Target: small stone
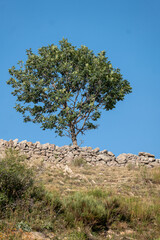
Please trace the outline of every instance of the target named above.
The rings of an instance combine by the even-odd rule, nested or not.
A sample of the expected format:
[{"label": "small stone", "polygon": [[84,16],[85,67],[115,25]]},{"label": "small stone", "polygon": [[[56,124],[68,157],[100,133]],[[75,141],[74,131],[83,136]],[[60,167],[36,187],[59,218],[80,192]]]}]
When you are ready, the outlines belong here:
[{"label": "small stone", "polygon": [[92,147],[88,147],[88,150],[92,150]]},{"label": "small stone", "polygon": [[69,174],[73,174],[72,170],[66,165],[64,168],[64,172]]},{"label": "small stone", "polygon": [[96,182],[94,180],[90,181],[94,184],[96,184]]},{"label": "small stone", "polygon": [[116,156],[110,151],[108,151],[108,155],[110,156],[114,156],[112,157]]},{"label": "small stone", "polygon": [[99,149],[98,147],[93,150],[96,154],[97,153],[100,151],[100,147]]},{"label": "small stone", "polygon": [[24,140],[19,143],[24,144],[25,143],[26,145],[27,141],[28,140]]},{"label": "small stone", "polygon": [[15,145],[18,143],[18,139],[14,139],[13,142]]},{"label": "small stone", "polygon": [[149,153],[143,152],[139,152],[138,156],[151,157],[155,158],[155,155]]},{"label": "small stone", "polygon": [[62,185],[64,185],[64,182],[60,181],[58,182]]},{"label": "small stone", "polygon": [[103,154],[99,154],[96,159],[97,159],[97,161],[103,160],[104,156]]},{"label": "small stone", "polygon": [[9,142],[8,143],[10,147],[11,145],[11,148],[14,144],[13,140],[9,140]]},{"label": "small stone", "polygon": [[87,147],[85,146],[86,147],[82,147],[82,151],[87,151]]},{"label": "small stone", "polygon": [[47,150],[48,148],[48,144],[42,144],[41,147],[43,150]]},{"label": "small stone", "polygon": [[116,160],[117,162],[121,164],[123,164],[127,162],[127,154],[125,153],[121,154],[116,158]]},{"label": "small stone", "polygon": [[99,153],[103,154],[107,154],[109,152],[106,150],[107,149],[103,150]]},{"label": "small stone", "polygon": [[33,147],[33,143],[31,142],[27,142],[27,146],[29,147]]},{"label": "small stone", "polygon": [[72,145],[70,148],[71,150],[75,150],[79,148],[80,147],[76,145]]},{"label": "small stone", "polygon": [[140,162],[143,163],[148,164],[149,162],[149,158],[147,157],[140,157]]}]

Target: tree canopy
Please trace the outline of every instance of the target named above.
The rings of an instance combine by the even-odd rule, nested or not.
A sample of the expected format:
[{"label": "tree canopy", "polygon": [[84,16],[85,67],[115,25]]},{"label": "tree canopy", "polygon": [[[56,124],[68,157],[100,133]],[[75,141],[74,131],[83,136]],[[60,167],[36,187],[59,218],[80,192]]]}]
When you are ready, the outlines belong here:
[{"label": "tree canopy", "polygon": [[119,69],[114,69],[111,63],[106,56],[105,51],[102,51],[96,55],[84,45],[78,48],[69,43],[67,39],[62,39],[59,43],[59,47],[53,44],[38,49],[38,54],[34,54],[31,49],[26,50],[27,58],[26,62],[20,61],[18,63],[18,67],[13,66],[9,71],[11,78],[6,82],[14,88],[12,94],[17,97],[17,102],[15,107],[18,112],[22,113],[25,122],[30,121],[34,123],[40,123],[43,130],[48,129],[55,129],[55,132],[60,136],[66,135],[71,138],[73,144],[77,144],[77,134],[84,134],[86,130],[97,128],[96,121],[100,118],[102,109],[106,110],[110,110],[114,108],[117,102],[124,99],[125,95],[131,92],[131,87],[128,81],[123,79]]}]

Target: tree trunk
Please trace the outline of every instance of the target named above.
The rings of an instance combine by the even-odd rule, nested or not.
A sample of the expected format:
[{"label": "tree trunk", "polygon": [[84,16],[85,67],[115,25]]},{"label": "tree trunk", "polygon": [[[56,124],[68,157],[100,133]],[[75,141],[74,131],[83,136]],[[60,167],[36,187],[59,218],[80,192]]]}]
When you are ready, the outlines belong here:
[{"label": "tree trunk", "polygon": [[72,141],[73,145],[76,145],[77,147],[77,141],[76,137],[72,137]]},{"label": "tree trunk", "polygon": [[75,128],[72,124],[70,127],[71,135],[71,137],[73,145],[77,145],[77,137],[75,132]]}]

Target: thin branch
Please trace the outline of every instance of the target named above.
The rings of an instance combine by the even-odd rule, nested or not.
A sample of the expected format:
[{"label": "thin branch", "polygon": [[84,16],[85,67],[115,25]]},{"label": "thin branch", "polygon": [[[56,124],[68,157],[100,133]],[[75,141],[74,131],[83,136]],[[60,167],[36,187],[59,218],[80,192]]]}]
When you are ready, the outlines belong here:
[{"label": "thin branch", "polygon": [[82,127],[77,131],[76,135],[77,135],[81,132],[83,131],[84,127],[86,122],[89,117],[92,110],[92,107],[89,112],[88,113],[88,114],[84,120]]},{"label": "thin branch", "polygon": [[73,110],[74,112],[76,105],[76,104],[80,91],[78,91],[74,101]]},{"label": "thin branch", "polygon": [[[75,122],[74,120],[75,124],[78,124],[81,120],[85,118],[87,114],[87,111],[84,115],[83,113],[83,116],[78,120]],[[78,118],[78,117],[77,116],[77,118]]]}]

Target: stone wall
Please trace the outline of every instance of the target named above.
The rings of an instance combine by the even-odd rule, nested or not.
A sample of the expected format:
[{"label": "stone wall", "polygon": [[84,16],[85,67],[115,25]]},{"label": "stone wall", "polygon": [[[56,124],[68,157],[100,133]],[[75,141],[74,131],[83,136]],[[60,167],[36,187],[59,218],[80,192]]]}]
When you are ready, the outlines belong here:
[{"label": "stone wall", "polygon": [[89,147],[67,146],[59,147],[53,144],[45,143],[47,144],[40,144],[40,142],[33,143],[25,141],[18,142],[18,139],[8,141],[0,139],[0,157],[4,156],[5,149],[12,148],[19,151],[21,153],[26,155],[28,160],[32,160],[32,158],[40,158],[45,161],[49,161],[55,163],[55,164],[60,163],[67,164],[78,158],[83,158],[88,164],[95,165],[119,166],[119,167],[124,166],[130,164],[138,166],[144,166],[144,165],[149,167],[160,166],[160,159],[155,159],[155,156],[149,153],[141,152],[137,155],[131,154],[127,154],[125,153],[121,154],[117,157],[111,152],[106,150],[100,151],[100,149],[98,148],[93,149]]}]

